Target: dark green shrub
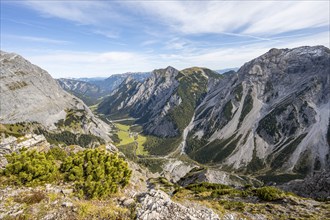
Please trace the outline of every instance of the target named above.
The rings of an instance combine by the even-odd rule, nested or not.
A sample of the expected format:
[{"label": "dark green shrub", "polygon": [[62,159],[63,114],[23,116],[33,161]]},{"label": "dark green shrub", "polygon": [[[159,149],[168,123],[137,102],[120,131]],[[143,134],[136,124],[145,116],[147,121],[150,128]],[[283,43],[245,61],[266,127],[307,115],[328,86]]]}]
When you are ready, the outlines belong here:
[{"label": "dark green shrub", "polygon": [[212,198],[216,198],[223,195],[231,194],[231,191],[233,190],[229,189],[220,189],[222,190],[218,190],[212,191],[211,196]]},{"label": "dark green shrub", "polygon": [[68,154],[65,150],[60,147],[54,147],[50,149],[47,153],[48,155],[53,157],[55,160],[64,161],[68,155]]},{"label": "dark green shrub", "polygon": [[243,202],[239,201],[232,201],[220,200],[219,203],[221,205],[226,209],[228,210],[235,211],[244,211],[245,207],[245,204]]},{"label": "dark green shrub", "polygon": [[232,189],[231,187],[226,185],[213,183],[203,182],[201,183],[188,185],[186,188],[187,189],[193,191],[197,193],[208,191],[218,190],[227,189]]},{"label": "dark green shrub", "polygon": [[261,199],[265,201],[272,201],[281,199],[283,195],[283,193],[280,189],[273,187],[269,186],[265,186],[267,187],[262,187],[255,190],[257,196]]},{"label": "dark green shrub", "polygon": [[70,181],[74,181],[76,184],[76,189],[81,196],[84,195],[88,198],[95,198],[104,197],[116,192],[117,192],[118,188],[124,188],[128,183],[132,172],[128,168],[128,164],[116,154],[111,154],[103,150],[97,149],[87,149],[89,150],[82,151],[72,156],[69,156],[62,164],[60,170],[65,176],[65,180]]},{"label": "dark green shrub", "polygon": [[8,163],[2,173],[9,178],[10,182],[20,185],[28,185],[28,186],[41,184],[54,181],[58,176],[58,171],[55,162],[54,158],[46,153],[42,152],[38,152],[34,150],[32,151],[27,151],[25,148],[18,153],[13,153],[6,156]]},{"label": "dark green shrub", "polygon": [[59,145],[57,144],[74,145],[78,145],[82,147],[87,147],[94,144],[94,143],[103,144],[105,143],[104,140],[99,137],[89,134],[75,134],[69,131],[63,131],[59,133],[54,133],[41,129],[39,129],[35,132],[38,134],[43,134],[49,143]]},{"label": "dark green shrub", "polygon": [[121,140],[118,135],[119,134],[112,134],[111,137],[112,141],[116,144],[118,144],[122,141]]}]

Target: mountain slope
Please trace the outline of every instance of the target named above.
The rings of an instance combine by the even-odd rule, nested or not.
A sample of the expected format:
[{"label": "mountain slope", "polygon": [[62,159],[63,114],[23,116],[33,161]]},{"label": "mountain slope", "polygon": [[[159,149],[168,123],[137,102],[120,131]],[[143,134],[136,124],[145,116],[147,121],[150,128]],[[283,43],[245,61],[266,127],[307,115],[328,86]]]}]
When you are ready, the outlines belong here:
[{"label": "mountain slope", "polygon": [[38,122],[48,129],[53,130],[59,128],[70,128],[70,131],[96,135],[101,137],[106,140],[110,140],[108,136],[109,128],[105,123],[97,119],[83,102],[64,91],[54,79],[44,70],[32,64],[19,55],[1,51],[1,56],[0,61],[1,65],[0,96],[0,123],[7,124],[12,124],[20,122]]},{"label": "mountain slope", "polygon": [[237,74],[230,74],[211,89],[197,109],[195,119],[192,123],[185,149],[188,155],[199,162],[222,164],[227,167],[253,172],[259,171],[263,173],[269,172],[306,174],[312,170],[329,169],[329,145],[327,138],[329,120],[330,88],[329,76],[330,68],[330,50],[322,46],[316,47],[304,47],[283,50],[273,49],[261,56],[247,63],[238,70]]},{"label": "mountain slope", "polygon": [[98,106],[98,112],[103,114],[108,115],[112,118],[129,116],[138,118],[137,123],[144,125],[144,129],[145,133],[161,137],[176,137],[181,134],[190,121],[193,115],[194,109],[202,95],[206,93],[209,77],[213,79],[221,78],[221,76],[208,69],[198,68],[192,68],[181,71],[176,70],[172,66],[165,69],[154,70],[152,76],[142,83],[138,82],[131,78],[126,79],[117,89]]}]

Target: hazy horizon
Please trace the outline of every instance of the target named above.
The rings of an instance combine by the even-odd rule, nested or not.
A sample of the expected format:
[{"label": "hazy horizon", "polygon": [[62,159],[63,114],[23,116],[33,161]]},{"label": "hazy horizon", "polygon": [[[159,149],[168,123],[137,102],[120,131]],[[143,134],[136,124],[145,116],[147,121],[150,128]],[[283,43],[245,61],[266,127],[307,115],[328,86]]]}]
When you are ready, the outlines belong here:
[{"label": "hazy horizon", "polygon": [[18,53],[37,65],[46,70],[55,78],[108,77],[113,74],[118,74],[128,72],[148,72],[154,69],[163,68],[170,66],[180,69],[195,66],[206,67],[215,70],[238,67],[273,48],[291,48],[299,46],[306,46],[323,45],[329,47],[330,1],[265,1],[261,2],[249,1],[173,1],[1,1],[1,50]]}]

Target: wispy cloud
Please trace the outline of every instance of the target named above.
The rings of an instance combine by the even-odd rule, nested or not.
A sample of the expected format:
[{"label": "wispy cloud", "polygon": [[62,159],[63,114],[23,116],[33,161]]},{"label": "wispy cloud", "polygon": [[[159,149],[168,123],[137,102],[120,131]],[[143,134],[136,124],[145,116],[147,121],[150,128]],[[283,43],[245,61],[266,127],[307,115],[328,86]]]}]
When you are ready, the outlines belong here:
[{"label": "wispy cloud", "polygon": [[[313,28],[323,26],[329,26],[330,20],[329,14],[330,8],[330,1],[293,1],[283,5],[283,7],[272,5],[269,11],[269,16],[265,17],[250,24],[250,26],[243,33],[258,34],[281,33],[285,32],[290,31],[308,28]],[[281,4],[279,1],[274,4]]]},{"label": "wispy cloud", "polygon": [[147,41],[143,41],[141,44],[141,46],[148,46],[153,45],[159,43],[159,40],[145,40]]},{"label": "wispy cloud", "polygon": [[[246,1],[129,1],[125,2],[99,1],[39,1],[29,0],[23,2],[24,5],[39,12],[44,16],[61,18],[83,24],[102,26],[106,29],[115,23],[120,23],[127,26],[132,23],[142,29],[146,28],[144,23],[137,23],[141,16],[146,21],[156,23],[162,27],[163,34],[169,31],[179,34],[205,34],[212,33],[266,40],[271,35],[309,28],[322,27],[329,26],[330,22],[329,17],[330,1],[260,1],[256,2]],[[114,38],[118,37],[118,32],[103,30],[98,30],[96,34],[102,34],[110,38]],[[124,8],[129,11],[123,11]]]},{"label": "wispy cloud", "polygon": [[49,44],[64,45],[70,44],[71,42],[63,40],[59,40],[55,39],[41,37],[31,36],[26,36],[8,35],[3,35],[3,37],[10,39],[16,39],[25,41],[41,43]]},{"label": "wispy cloud", "polygon": [[119,37],[119,33],[114,31],[104,30],[96,30],[94,31],[93,32],[93,33],[102,35],[106,37],[111,39],[115,39]]},{"label": "wispy cloud", "polygon": [[109,19],[116,19],[120,18],[123,19],[113,8],[113,4],[110,4],[106,1],[52,1],[42,1],[29,0],[23,1],[21,3],[39,12],[46,17],[55,17],[72,21],[76,22],[80,24],[90,24],[99,25],[103,23],[101,22],[109,21]]},{"label": "wispy cloud", "polygon": [[329,25],[329,1],[268,1],[253,3],[249,1],[221,1],[201,2],[195,1],[191,2],[181,1],[160,2],[156,1],[144,1],[135,3],[146,12],[154,15],[176,31],[187,34],[208,33],[220,33],[245,34],[250,36],[264,34],[268,35],[301,29]]},{"label": "wispy cloud", "polygon": [[50,29],[45,26],[40,24],[28,22],[17,19],[10,19],[2,17],[1,16],[1,21],[7,21],[11,23],[17,24],[30,27],[39,29],[48,30]]}]

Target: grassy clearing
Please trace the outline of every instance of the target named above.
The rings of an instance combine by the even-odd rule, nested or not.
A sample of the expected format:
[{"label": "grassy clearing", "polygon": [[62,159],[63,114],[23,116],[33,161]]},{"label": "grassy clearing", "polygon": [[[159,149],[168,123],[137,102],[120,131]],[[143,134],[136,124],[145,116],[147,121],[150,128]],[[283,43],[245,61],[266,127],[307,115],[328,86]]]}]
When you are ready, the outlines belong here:
[{"label": "grassy clearing", "polygon": [[144,145],[147,139],[146,137],[141,135],[134,132],[131,133],[130,126],[118,123],[115,123],[115,127],[116,126],[118,130],[117,134],[120,141],[117,145],[119,147],[126,145],[130,145],[135,143],[137,146],[135,152],[136,150],[136,155],[148,155],[148,152],[144,149]]},{"label": "grassy clearing", "polygon": [[139,135],[138,136],[138,137],[136,141],[138,145],[136,151],[136,155],[148,155],[148,150],[147,152],[144,148],[144,143],[146,142],[147,138],[145,136]]}]

